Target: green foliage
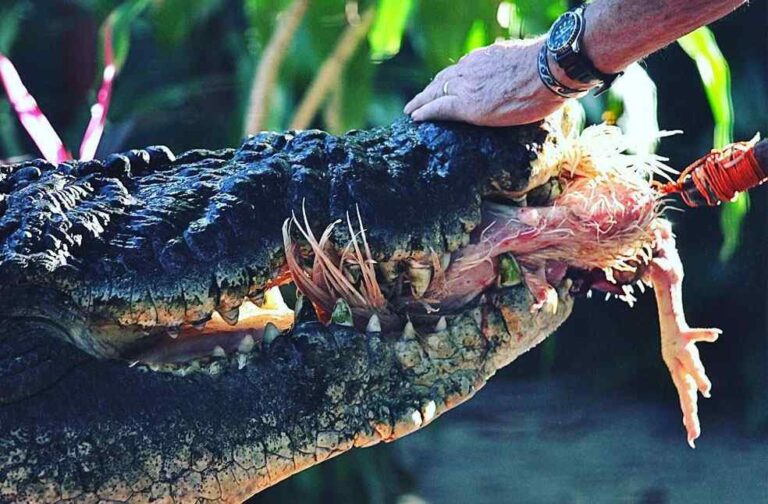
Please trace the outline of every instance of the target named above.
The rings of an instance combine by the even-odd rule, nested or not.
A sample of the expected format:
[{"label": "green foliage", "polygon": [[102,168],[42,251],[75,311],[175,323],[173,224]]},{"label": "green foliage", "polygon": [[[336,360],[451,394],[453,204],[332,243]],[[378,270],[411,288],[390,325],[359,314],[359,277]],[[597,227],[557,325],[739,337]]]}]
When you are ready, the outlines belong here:
[{"label": "green foliage", "polygon": [[715,122],[715,127],[713,144],[714,148],[721,148],[733,141],[733,107],[731,93],[731,80],[729,66],[717,43],[712,31],[708,27],[703,27],[678,40],[683,49],[695,62],[702,80]]},{"label": "green foliage", "polygon": [[156,35],[161,42],[169,46],[178,44],[184,40],[195,26],[207,19],[221,6],[223,0],[164,0],[160,1],[154,0],[152,4],[152,18]]},{"label": "green foliage", "polygon": [[368,37],[371,59],[380,60],[394,56],[399,52],[406,26],[413,4],[413,0],[380,0],[378,4],[376,18]]},{"label": "green foliage", "polygon": [[[733,142],[734,112],[731,91],[731,78],[728,62],[720,50],[713,33],[709,28],[703,27],[678,40],[680,46],[695,62],[703,83],[715,123],[713,148],[721,148]],[[736,251],[740,242],[743,222],[749,207],[749,201],[747,193],[742,193],[732,202],[724,204],[721,214],[721,229],[723,236],[723,242],[720,252],[720,261],[727,262]]]},{"label": "green foliage", "polygon": [[472,2],[456,2],[452,0],[425,0],[420,2],[415,16],[416,20],[409,31],[409,37],[418,53],[422,58],[429,72],[434,73],[455,62],[466,53],[468,36],[473,30],[477,31],[476,25],[482,22],[491,38],[503,34],[496,20],[499,1],[483,0]]},{"label": "green foliage", "polygon": [[127,59],[130,47],[130,40],[132,27],[134,22],[149,6],[152,0],[132,0],[122,4],[109,14],[105,22],[107,25],[111,25],[114,61],[118,73]]},{"label": "green foliage", "polygon": [[18,3],[0,7],[0,53],[8,53],[11,46],[18,36],[20,22],[29,6],[25,3]]}]

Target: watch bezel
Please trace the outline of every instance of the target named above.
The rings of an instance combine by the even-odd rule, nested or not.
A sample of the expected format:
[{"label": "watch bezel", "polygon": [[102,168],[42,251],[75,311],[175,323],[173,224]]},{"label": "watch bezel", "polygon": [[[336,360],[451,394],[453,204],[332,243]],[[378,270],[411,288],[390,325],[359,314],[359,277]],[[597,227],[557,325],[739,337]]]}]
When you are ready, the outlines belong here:
[{"label": "watch bezel", "polygon": [[[573,49],[573,45],[578,42],[579,35],[581,32],[583,20],[579,13],[572,11],[568,11],[559,17],[551,28],[546,41],[547,48],[554,54],[560,54]],[[557,28],[569,18],[573,18],[575,22],[567,41],[561,44],[554,45],[553,36]]]}]

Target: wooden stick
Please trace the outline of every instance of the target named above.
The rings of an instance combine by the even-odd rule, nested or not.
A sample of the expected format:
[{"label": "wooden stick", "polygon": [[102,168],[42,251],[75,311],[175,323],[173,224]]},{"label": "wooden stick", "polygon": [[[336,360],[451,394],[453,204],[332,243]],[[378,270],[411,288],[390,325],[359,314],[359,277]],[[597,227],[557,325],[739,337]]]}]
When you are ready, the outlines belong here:
[{"label": "wooden stick", "polygon": [[286,55],[295,34],[308,8],[309,0],[294,0],[290,7],[280,13],[278,23],[266,47],[263,52],[252,82],[244,131],[244,135],[254,135],[263,129],[268,118],[270,101],[278,76],[281,64]]},{"label": "wooden stick", "polygon": [[338,82],[342,75],[344,68],[368,33],[375,17],[375,8],[369,8],[361,17],[360,21],[356,24],[348,26],[338,41],[333,51],[322,65],[299,106],[290,125],[290,129],[307,129],[315,115],[330,91]]}]

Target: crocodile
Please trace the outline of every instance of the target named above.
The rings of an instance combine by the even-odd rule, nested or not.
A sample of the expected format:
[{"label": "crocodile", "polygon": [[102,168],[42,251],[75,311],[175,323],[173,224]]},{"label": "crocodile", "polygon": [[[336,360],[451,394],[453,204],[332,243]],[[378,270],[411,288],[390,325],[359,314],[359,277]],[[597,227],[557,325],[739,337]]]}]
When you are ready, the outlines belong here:
[{"label": "crocodile", "polygon": [[[0,169],[0,502],[238,502],[302,470],[354,448],[394,441],[421,428],[475,394],[499,370],[549,336],[570,314],[575,299],[598,288],[632,303],[632,286],[656,285],[663,331],[671,342],[713,340],[717,331],[689,329],[680,315],[679,285],[682,275],[669,228],[648,177],[620,154],[588,150],[600,139],[579,137],[574,117],[566,109],[540,124],[488,129],[459,123],[415,123],[405,117],[386,127],[334,136],[317,130],[261,133],[246,139],[238,149],[188,151],[177,156],[164,146],[135,150],[96,161],[72,161],[55,166],[39,159]],[[693,397],[682,401],[689,438],[698,436],[693,380],[707,394],[706,375],[689,370],[679,378]],[[286,306],[278,288],[294,282],[300,293],[292,310]],[[672,358],[690,356],[691,345],[670,350]]]}]

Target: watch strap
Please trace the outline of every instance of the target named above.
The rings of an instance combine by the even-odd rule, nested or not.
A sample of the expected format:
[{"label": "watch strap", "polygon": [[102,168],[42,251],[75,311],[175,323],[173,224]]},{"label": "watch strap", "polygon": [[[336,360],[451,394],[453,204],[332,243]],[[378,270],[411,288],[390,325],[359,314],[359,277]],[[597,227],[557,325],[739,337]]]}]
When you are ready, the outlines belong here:
[{"label": "watch strap", "polygon": [[553,74],[549,66],[548,56],[549,52],[546,44],[543,44],[539,52],[538,59],[538,72],[542,81],[551,92],[564,98],[580,98],[588,93],[589,89],[575,89],[567,86],[560,82]]}]

